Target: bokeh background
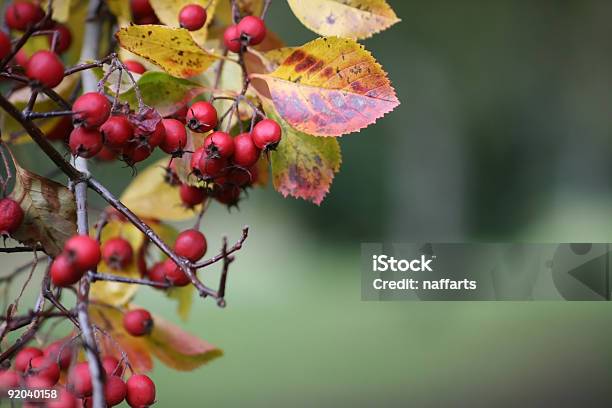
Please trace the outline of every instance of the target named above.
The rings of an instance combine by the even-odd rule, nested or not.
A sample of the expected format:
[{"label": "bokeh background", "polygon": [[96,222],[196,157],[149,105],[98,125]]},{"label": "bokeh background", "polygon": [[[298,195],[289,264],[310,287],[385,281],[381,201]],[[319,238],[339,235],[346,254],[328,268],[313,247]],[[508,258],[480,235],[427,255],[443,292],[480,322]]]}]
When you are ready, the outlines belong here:
[{"label": "bokeh background", "polygon": [[[154,371],[161,407],[392,406],[608,406],[612,393],[612,311],[606,302],[448,302],[361,302],[360,297],[359,247],[361,242],[426,241],[610,242],[612,238],[612,42],[612,2],[582,1],[441,0],[432,2],[390,0],[402,23],[364,42],[389,73],[403,105],[367,130],[342,138],[343,166],[321,208],[293,199],[283,199],[271,189],[253,191],[238,213],[214,205],[204,220],[204,229],[215,251],[218,247],[215,238],[225,234],[236,239],[243,224],[250,224],[253,233],[231,269],[227,309],[218,309],[213,302],[195,302],[190,320],[182,326],[225,350],[225,356],[194,372],[175,372],[157,363]],[[285,1],[274,1],[268,25],[293,46],[316,38],[294,18]],[[174,304],[150,290],[140,291],[135,302],[175,321]],[[125,168],[97,166],[94,170],[117,194],[129,183]],[[19,155],[31,165],[40,162],[34,150],[23,149]],[[2,255],[2,274],[21,260]]]}]

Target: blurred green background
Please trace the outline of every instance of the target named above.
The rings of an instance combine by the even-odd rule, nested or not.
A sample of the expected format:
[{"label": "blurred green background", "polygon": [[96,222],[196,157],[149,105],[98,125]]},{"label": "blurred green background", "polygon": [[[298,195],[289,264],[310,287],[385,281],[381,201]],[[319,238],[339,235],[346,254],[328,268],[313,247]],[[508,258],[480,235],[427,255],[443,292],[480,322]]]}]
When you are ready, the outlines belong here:
[{"label": "blurred green background", "polygon": [[[221,234],[236,239],[242,224],[250,224],[252,234],[230,272],[227,309],[218,309],[212,301],[195,302],[190,321],[182,326],[225,350],[225,356],[192,373],[175,372],[157,364],[153,374],[158,384],[159,407],[312,406],[610,406],[612,372],[612,312],[606,303],[507,302],[401,303],[368,303],[360,301],[359,247],[361,242],[426,240],[457,241],[611,242],[612,238],[612,154],[610,110],[612,106],[612,2],[578,1],[441,0],[432,2],[389,1],[403,22],[364,43],[389,73],[403,105],[368,130],[342,138],[343,166],[321,208],[293,199],[284,200],[271,189],[254,191],[237,213],[213,205],[203,224],[213,251]],[[316,38],[296,20],[285,2],[275,1],[268,24],[292,46]],[[149,289],[139,292],[136,302],[175,321],[174,305]],[[128,169],[99,166],[93,170],[118,194],[129,181]],[[3,274],[21,260],[2,256]],[[37,161],[33,150],[23,150],[20,156]]]}]

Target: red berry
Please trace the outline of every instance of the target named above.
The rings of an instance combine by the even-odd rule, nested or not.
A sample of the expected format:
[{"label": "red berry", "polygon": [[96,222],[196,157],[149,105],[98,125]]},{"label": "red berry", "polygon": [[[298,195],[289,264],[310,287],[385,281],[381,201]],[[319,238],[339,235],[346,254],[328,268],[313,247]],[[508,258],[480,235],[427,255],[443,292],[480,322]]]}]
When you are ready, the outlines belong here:
[{"label": "red berry", "polygon": [[228,162],[224,158],[210,157],[206,155],[203,155],[200,160],[199,165],[199,171],[203,178],[208,179],[213,179],[219,176],[226,167]]},{"label": "red berry", "polygon": [[7,7],[5,14],[5,21],[8,27],[15,30],[24,31],[31,25],[38,23],[44,16],[44,12],[41,7],[33,3],[26,1],[15,1]]},{"label": "red berry", "polygon": [[119,361],[115,358],[111,356],[107,356],[102,359],[102,365],[108,377],[109,376],[115,375],[119,376],[123,373],[119,366]]},{"label": "red berry", "polygon": [[106,402],[108,407],[111,407],[119,404],[125,399],[127,391],[127,387],[123,380],[117,376],[111,375],[106,378],[106,382],[104,390]]},{"label": "red berry", "polygon": [[282,132],[281,128],[275,120],[265,119],[254,125],[251,136],[254,143],[259,149],[274,150],[280,141]]},{"label": "red berry", "polygon": [[69,239],[64,246],[64,251],[67,253],[77,269],[83,271],[93,270],[101,260],[101,253],[99,244],[96,240],[86,235],[76,235]]},{"label": "red berry", "polygon": [[4,58],[11,52],[12,48],[11,41],[8,35],[2,31],[0,31],[0,59]]},{"label": "red berry", "polygon": [[59,379],[60,375],[60,368],[58,364],[54,361],[44,356],[39,356],[31,359],[30,366],[31,366],[30,373],[34,375],[41,376],[48,379],[51,383],[56,384]]},{"label": "red berry", "polygon": [[124,328],[127,332],[133,336],[142,336],[150,333],[153,328],[153,320],[151,314],[147,311],[143,309],[136,309],[128,311],[124,315],[123,320],[123,324]]},{"label": "red berry", "polygon": [[166,283],[165,270],[164,262],[159,262],[155,264],[147,271],[147,273],[148,279],[154,282],[162,283]]},{"label": "red berry", "polygon": [[179,193],[182,203],[188,208],[192,208],[200,204],[204,201],[206,197],[206,193],[204,189],[198,187],[192,186],[185,184],[181,184],[179,188]]},{"label": "red berry", "polygon": [[92,129],[88,129],[84,127],[76,127],[71,133],[69,137],[69,146],[73,155],[85,158],[90,158],[96,155],[103,148],[103,136],[98,130]]},{"label": "red berry", "polygon": [[205,150],[203,147],[199,147],[201,148],[196,149],[192,155],[191,158],[190,165],[192,170],[195,174],[199,176],[201,174],[199,168],[199,164],[201,160],[201,159],[205,154]]},{"label": "red berry", "polygon": [[266,33],[266,27],[264,22],[261,18],[254,16],[246,16],[239,22],[238,27],[240,33],[248,37],[250,45],[256,45],[261,43],[265,39]]},{"label": "red berry", "polygon": [[228,133],[220,131],[216,131],[211,134],[205,139],[204,144],[205,149],[208,156],[213,157],[229,158],[233,155],[235,147],[234,146],[234,140]]},{"label": "red berry", "polygon": [[237,206],[240,199],[240,195],[241,191],[240,187],[232,184],[226,184],[215,194],[215,199],[219,202],[229,207]]},{"label": "red berry", "polygon": [[123,158],[128,164],[133,165],[140,162],[146,160],[150,156],[152,152],[152,148],[147,145],[140,145],[136,142],[132,143],[128,143],[122,150],[122,154]]},{"label": "red berry", "polygon": [[165,131],[165,138],[159,147],[168,154],[181,153],[187,142],[187,135],[185,127],[183,123],[175,119],[163,119],[162,121]]},{"label": "red berry", "polygon": [[87,362],[80,362],[75,365],[70,372],[68,378],[68,389],[76,395],[76,396],[81,398],[90,396],[93,390],[91,376]]},{"label": "red berry", "polygon": [[25,51],[21,48],[15,55],[14,60],[16,63],[25,69],[27,69],[27,66],[29,62],[29,58]]},{"label": "red berry", "polygon": [[59,54],[60,54],[68,50],[70,46],[72,41],[72,37],[70,29],[66,26],[58,23],[53,27],[53,31],[58,34],[52,34],[48,36],[48,41],[51,48],[53,44],[54,36],[56,37],[56,42],[54,51]]},{"label": "red berry", "polygon": [[142,25],[159,24],[159,20],[155,14],[151,15],[149,15],[137,17],[135,17],[135,24],[140,25]]},{"label": "red berry", "polygon": [[50,271],[51,280],[56,287],[67,287],[72,285],[77,282],[82,278],[84,271],[76,268],[68,255],[64,254],[61,254],[56,257],[51,266]]},{"label": "red berry", "polygon": [[73,129],[72,120],[71,116],[62,116],[58,122],[50,131],[46,133],[46,137],[50,140],[59,140],[63,141],[68,140],[69,136]]},{"label": "red berry", "polygon": [[109,162],[115,160],[117,157],[117,153],[113,150],[109,148],[104,146],[98,153],[95,157],[97,159],[104,162]]},{"label": "red berry", "polygon": [[155,14],[153,9],[148,0],[131,0],[130,2],[132,13],[135,16],[141,17],[144,16],[150,16]]},{"label": "red berry", "polygon": [[122,148],[133,136],[133,129],[130,122],[125,116],[120,115],[111,117],[99,128],[104,138],[104,143],[111,148]]},{"label": "red berry", "polygon": [[193,262],[195,262],[202,258],[206,252],[207,248],[207,242],[205,236],[201,232],[194,229],[189,229],[180,233],[177,238],[174,245],[174,249],[177,255],[184,257]]},{"label": "red berry", "polygon": [[0,199],[0,235],[8,235],[16,231],[22,224],[24,216],[23,210],[17,202],[10,198]]},{"label": "red berry", "polygon": [[155,402],[155,393],[156,395],[155,385],[151,379],[145,375],[133,375],[127,382],[127,395],[126,399],[131,408],[147,408]]},{"label": "red berry", "polygon": [[179,16],[179,20],[180,26],[190,31],[194,31],[198,30],[203,27],[206,21],[207,17],[206,9],[201,6],[197,4],[190,4],[183,7],[180,11]]},{"label": "red berry", "polygon": [[235,137],[234,140],[235,150],[234,148],[233,162],[237,165],[245,168],[249,168],[256,163],[260,156],[260,151],[255,145],[252,139],[250,134],[246,133],[242,133]]},{"label": "red berry", "polygon": [[180,287],[188,285],[191,281],[189,277],[184,272],[175,262],[168,258],[164,263],[165,275],[166,280],[170,282],[174,286]]},{"label": "red berry", "polygon": [[76,397],[64,388],[58,388],[58,395],[56,399],[48,401],[46,404],[47,408],[79,408],[79,403]]},{"label": "red berry", "polygon": [[64,66],[58,55],[50,51],[42,50],[34,53],[30,58],[27,64],[25,75],[30,79],[39,81],[43,85],[49,88],[53,88],[61,83],[64,77]]},{"label": "red berry", "polygon": [[48,378],[44,376],[38,375],[30,375],[25,378],[26,388],[31,389],[43,389],[52,387],[56,384]]},{"label": "red berry", "polygon": [[123,269],[132,262],[133,256],[133,250],[131,245],[127,240],[117,237],[107,240],[102,247],[102,257],[108,266],[113,269]]},{"label": "red berry", "polygon": [[58,340],[48,345],[44,350],[44,356],[58,363],[61,369],[65,369],[69,367],[72,358],[71,353],[71,349],[70,342],[63,340]]},{"label": "red berry", "polygon": [[90,128],[95,128],[103,125],[110,116],[111,104],[105,96],[97,92],[89,92],[80,96],[73,104],[73,120],[75,125],[81,125]]},{"label": "red berry", "polygon": [[242,187],[246,187],[250,185],[254,179],[253,175],[249,168],[233,167],[228,172],[224,178],[224,183],[220,184],[226,184],[234,186]]},{"label": "red berry", "polygon": [[164,141],[166,133],[161,116],[155,127],[153,131],[148,131],[140,127],[134,127],[134,135],[137,143],[141,146],[147,146],[152,149],[160,145]]},{"label": "red berry", "polygon": [[216,127],[218,122],[217,111],[211,103],[203,101],[200,101],[193,104],[189,109],[186,116],[187,125],[193,132],[204,133],[209,131]]},{"label": "red berry", "polygon": [[240,52],[242,46],[241,41],[241,34],[239,29],[237,25],[231,25],[226,28],[223,35],[223,39],[225,47],[230,51],[236,53]]},{"label": "red berry", "polygon": [[133,60],[128,60],[124,61],[124,64],[129,71],[135,73],[140,74],[144,74],[142,73],[146,72],[146,67],[145,69],[144,65],[137,61]]},{"label": "red berry", "polygon": [[36,357],[43,356],[43,351],[38,348],[32,347],[26,347],[17,353],[14,363],[16,371],[24,372],[29,369],[31,360]]},{"label": "red berry", "polygon": [[20,375],[16,372],[12,370],[3,370],[5,371],[0,370],[0,392],[5,391],[11,389],[19,388],[20,380]]}]

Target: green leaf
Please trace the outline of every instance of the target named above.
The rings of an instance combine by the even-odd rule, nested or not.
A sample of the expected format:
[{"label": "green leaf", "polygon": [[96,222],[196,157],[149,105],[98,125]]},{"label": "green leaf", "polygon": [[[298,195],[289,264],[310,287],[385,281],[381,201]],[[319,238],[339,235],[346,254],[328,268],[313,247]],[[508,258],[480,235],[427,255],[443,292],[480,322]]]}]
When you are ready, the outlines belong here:
[{"label": "green leaf", "polygon": [[13,157],[15,168],[15,185],[10,197],[19,203],[24,212],[24,219],[18,230],[11,235],[18,241],[30,246],[41,245],[49,255],[55,256],[61,252],[67,239],[76,234],[76,208],[74,194],[61,184],[30,172],[19,165]]},{"label": "green leaf", "polygon": [[[166,73],[149,71],[144,73],[137,81],[139,87],[145,104],[155,108],[159,111],[162,116],[170,115],[174,113],[196,96],[204,92],[205,88],[194,82],[184,79],[174,77]],[[129,103],[132,106],[137,106],[137,101],[135,92],[132,88],[122,95],[122,99]]]},{"label": "green leaf", "polygon": [[307,200],[319,205],[329,190],[335,174],[339,171],[341,160],[341,152],[337,138],[327,138],[315,137],[294,129],[277,114],[271,107],[271,103],[265,103],[266,113],[280,124],[283,132],[281,141],[276,150],[271,152],[270,156],[274,188],[285,197],[289,195]]},{"label": "green leaf", "polygon": [[193,284],[187,286],[181,287],[171,288],[167,290],[167,294],[170,299],[177,301],[177,312],[179,316],[183,321],[187,321],[191,311],[195,293]]}]

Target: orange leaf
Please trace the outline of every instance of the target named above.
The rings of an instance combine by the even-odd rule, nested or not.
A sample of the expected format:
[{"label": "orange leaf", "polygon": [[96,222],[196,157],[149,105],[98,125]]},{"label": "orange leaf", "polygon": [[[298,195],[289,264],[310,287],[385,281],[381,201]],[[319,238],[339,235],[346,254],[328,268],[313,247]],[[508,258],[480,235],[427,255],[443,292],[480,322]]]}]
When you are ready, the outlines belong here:
[{"label": "orange leaf", "polygon": [[190,371],[222,355],[222,351],[214,346],[182,330],[178,327],[156,316],[154,318],[154,327],[152,332],[146,339],[153,354],[169,367],[184,371]]},{"label": "orange leaf", "polygon": [[356,131],[368,126],[400,104],[384,70],[363,46],[352,40],[333,37],[316,39],[294,50],[275,71],[267,75],[255,74],[250,76],[266,80],[276,110],[292,127],[304,133],[319,136],[339,136]]}]

